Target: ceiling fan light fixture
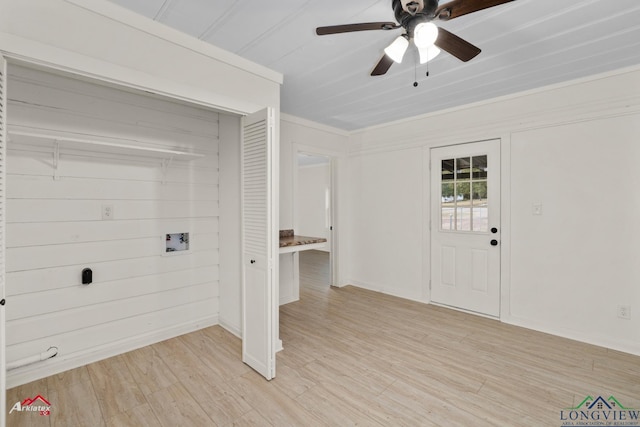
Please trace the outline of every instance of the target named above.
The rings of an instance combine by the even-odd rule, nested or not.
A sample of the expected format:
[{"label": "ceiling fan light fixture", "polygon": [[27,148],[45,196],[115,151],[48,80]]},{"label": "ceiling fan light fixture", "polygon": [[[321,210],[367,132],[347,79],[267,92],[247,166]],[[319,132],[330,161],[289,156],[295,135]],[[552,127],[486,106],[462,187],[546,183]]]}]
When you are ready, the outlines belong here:
[{"label": "ceiling fan light fixture", "polygon": [[438,37],[438,27],[431,22],[425,22],[418,24],[415,28],[413,37],[415,45],[419,49],[427,48],[433,46]]},{"label": "ceiling fan light fixture", "polygon": [[422,48],[417,49],[419,50],[420,64],[424,64],[432,60],[438,56],[441,52],[439,48],[435,46],[430,46],[432,47]]},{"label": "ceiling fan light fixture", "polygon": [[390,57],[393,61],[397,63],[401,63],[405,53],[409,45],[409,42],[405,36],[400,36],[394,40],[388,47],[384,49],[385,54]]}]

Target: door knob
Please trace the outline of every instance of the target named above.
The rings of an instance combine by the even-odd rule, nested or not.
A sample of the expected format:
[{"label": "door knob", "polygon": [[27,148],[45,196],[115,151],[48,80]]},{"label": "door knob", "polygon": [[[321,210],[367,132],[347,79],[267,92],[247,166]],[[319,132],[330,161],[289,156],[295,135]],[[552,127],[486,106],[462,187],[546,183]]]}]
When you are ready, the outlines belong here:
[{"label": "door knob", "polygon": [[492,239],[490,243],[492,246],[496,246],[498,245],[498,241],[496,239]]},{"label": "door knob", "polygon": [[491,229],[491,233],[496,234],[498,231],[499,230],[495,227],[494,227],[492,228]]},{"label": "door knob", "polygon": [[256,260],[251,260],[250,262],[251,264],[255,264],[256,262]]}]

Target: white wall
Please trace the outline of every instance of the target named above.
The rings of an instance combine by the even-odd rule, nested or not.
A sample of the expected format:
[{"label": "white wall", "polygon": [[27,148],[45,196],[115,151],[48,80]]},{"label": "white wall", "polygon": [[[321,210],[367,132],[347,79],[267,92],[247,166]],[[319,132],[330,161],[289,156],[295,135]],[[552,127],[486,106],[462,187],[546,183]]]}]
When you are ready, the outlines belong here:
[{"label": "white wall", "polygon": [[420,147],[389,152],[364,154],[352,157],[350,165],[351,203],[349,228],[351,237],[349,251],[350,283],[366,288],[416,300],[423,300],[422,271],[423,260],[422,247],[423,218],[422,201],[423,188],[422,175],[423,159]]},{"label": "white wall", "polygon": [[[327,207],[326,203],[327,193],[331,188],[331,169],[330,164],[322,164],[298,167],[297,209],[298,225],[295,231],[299,235],[319,237],[330,239],[330,231],[327,225]],[[330,244],[327,244],[322,250],[330,253]]]},{"label": "white wall", "polygon": [[[501,320],[511,323],[640,355],[640,294],[637,290],[640,276],[634,244],[640,237],[635,217],[639,211],[638,178],[634,164],[640,158],[637,145],[640,134],[640,69],[626,69],[616,72],[366,129],[353,133],[350,163],[350,225],[349,250],[350,282],[407,298],[429,301],[428,212],[422,206],[429,196],[429,183],[422,154],[430,147],[498,138],[502,140],[502,281]],[[632,320],[618,319],[616,310],[619,304],[631,305]],[[531,216],[532,203],[543,203],[543,216]]]},{"label": "white wall", "polygon": [[[640,114],[599,119],[514,133],[512,137],[511,160],[511,316],[521,323],[531,323],[543,329],[562,328],[609,346],[637,350],[640,339],[640,267],[636,242],[640,242],[640,177],[637,166],[640,156]],[[632,320],[623,320],[617,317],[617,305],[631,305]],[[532,215],[532,204],[542,204],[542,216]]]},{"label": "white wall", "polygon": [[[7,359],[9,363],[41,352],[53,345],[59,347],[59,356],[46,362],[11,371],[7,380],[10,386],[106,356],[218,322],[218,248],[218,113],[24,68],[10,66],[8,92],[9,130],[7,190],[7,294],[11,304],[7,304]],[[59,131],[89,139],[103,137],[117,138],[124,145],[194,152],[205,156],[191,162],[174,159],[164,176],[160,159],[137,153],[106,150],[93,146],[67,148],[61,141],[58,180],[54,180],[53,141],[12,134],[13,130],[46,132]],[[190,252],[168,256],[164,255],[164,234],[190,232]],[[87,267],[93,269],[93,284],[81,285],[81,270]],[[113,206],[113,220],[102,220],[102,205]]]},{"label": "white wall", "polygon": [[220,307],[220,324],[238,336],[241,336],[242,326],[241,309],[242,305],[241,272],[241,213],[240,164],[241,160],[240,129],[240,118],[227,115],[220,115],[220,122],[219,172],[220,188],[220,300],[224,302]]}]

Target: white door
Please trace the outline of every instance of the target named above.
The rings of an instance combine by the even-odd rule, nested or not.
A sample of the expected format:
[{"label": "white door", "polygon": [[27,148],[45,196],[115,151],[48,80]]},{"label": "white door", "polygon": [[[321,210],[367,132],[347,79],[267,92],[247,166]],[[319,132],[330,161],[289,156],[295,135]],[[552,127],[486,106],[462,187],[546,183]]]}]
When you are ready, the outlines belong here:
[{"label": "white door", "polygon": [[500,308],[500,140],[494,140],[431,149],[431,298],[433,302],[487,315],[498,317]]},{"label": "white door", "polygon": [[273,109],[267,109],[243,118],[242,125],[242,166],[241,170],[242,190],[242,222],[243,284],[242,288],[243,302],[243,338],[242,353],[243,361],[269,380],[275,377],[275,355],[278,330],[278,311],[277,262],[279,241],[278,237],[277,192],[278,181],[277,176],[278,145],[275,136],[275,122]]},{"label": "white door", "polygon": [[6,93],[7,72],[6,62],[4,58],[0,55],[0,426],[5,426],[6,408],[6,367],[5,350],[6,346],[5,319],[5,226],[6,187],[6,134],[7,130],[6,115],[7,100]]}]

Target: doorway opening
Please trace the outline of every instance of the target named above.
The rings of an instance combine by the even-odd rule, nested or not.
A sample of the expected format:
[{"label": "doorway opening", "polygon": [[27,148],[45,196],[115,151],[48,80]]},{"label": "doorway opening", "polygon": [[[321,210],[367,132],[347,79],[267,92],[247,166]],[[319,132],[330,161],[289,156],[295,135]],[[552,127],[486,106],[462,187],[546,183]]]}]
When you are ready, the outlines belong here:
[{"label": "doorway opening", "polygon": [[300,276],[301,282],[311,283],[320,287],[328,287],[334,284],[334,262],[335,248],[333,231],[334,205],[334,191],[333,166],[334,162],[331,156],[321,154],[305,152],[297,152],[295,158],[296,184],[294,190],[294,226],[296,233],[301,235],[325,238],[327,242],[323,248],[319,249],[300,252]]}]

